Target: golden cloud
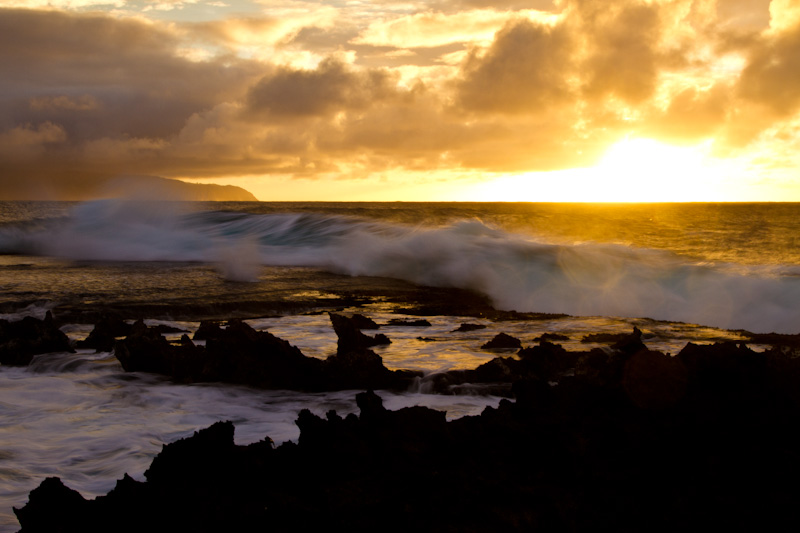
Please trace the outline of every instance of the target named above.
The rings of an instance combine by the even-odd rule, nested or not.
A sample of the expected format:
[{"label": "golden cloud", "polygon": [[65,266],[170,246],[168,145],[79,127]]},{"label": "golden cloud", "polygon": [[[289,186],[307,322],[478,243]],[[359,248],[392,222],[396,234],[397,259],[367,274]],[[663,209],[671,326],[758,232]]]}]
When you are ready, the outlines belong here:
[{"label": "golden cloud", "polygon": [[554,23],[559,16],[551,13],[529,10],[522,12],[505,12],[486,9],[482,9],[448,14],[440,12],[425,12],[374,23],[359,34],[351,43],[378,46],[386,46],[399,48],[436,47],[456,43],[481,43],[486,44],[491,41],[495,33],[500,29],[512,18],[526,18],[543,23]]},{"label": "golden cloud", "polygon": [[769,146],[774,161],[795,161],[776,155],[797,146],[796,126],[800,112],[800,24],[795,3],[786,1],[632,0],[601,4],[588,0],[562,0],[555,5],[542,1],[535,7],[551,11],[545,15],[510,1],[491,9],[483,1],[465,1],[427,6],[385,4],[315,9],[313,3],[269,3],[262,13],[209,22],[166,22],[115,15],[17,9],[0,9],[0,138],[0,186],[9,186],[22,174],[79,184],[121,173],[207,178],[264,174],[326,177],[356,172],[366,176],[394,171],[435,169],[466,175],[477,169],[487,172],[520,172],[585,166],[594,163],[610,145],[627,136],[646,136],[677,144],[711,142],[718,153],[737,155]]}]

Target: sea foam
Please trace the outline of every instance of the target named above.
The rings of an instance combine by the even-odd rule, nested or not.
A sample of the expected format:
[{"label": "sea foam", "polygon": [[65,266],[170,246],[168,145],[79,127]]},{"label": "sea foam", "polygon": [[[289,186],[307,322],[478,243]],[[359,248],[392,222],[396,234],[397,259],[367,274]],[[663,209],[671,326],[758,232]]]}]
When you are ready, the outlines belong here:
[{"label": "sea foam", "polygon": [[342,274],[392,277],[424,285],[470,289],[487,295],[499,309],[559,313],[581,316],[645,317],[752,331],[794,333],[800,329],[800,280],[792,266],[708,264],[669,251],[598,242],[552,243],[532,234],[506,231],[473,218],[442,225],[409,225],[348,216],[311,213],[287,213],[195,212],[178,209],[172,204],[102,201],[80,204],[69,216],[48,226],[13,227],[0,230],[0,253],[31,253],[77,260],[125,261],[183,261],[215,263],[225,278],[237,281],[257,281],[260,265],[283,266],[310,266]]}]

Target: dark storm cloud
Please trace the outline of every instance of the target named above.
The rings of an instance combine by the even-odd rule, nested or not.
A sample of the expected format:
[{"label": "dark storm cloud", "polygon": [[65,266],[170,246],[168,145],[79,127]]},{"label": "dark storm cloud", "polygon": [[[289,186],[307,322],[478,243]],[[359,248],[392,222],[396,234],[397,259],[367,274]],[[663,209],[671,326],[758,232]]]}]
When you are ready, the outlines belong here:
[{"label": "dark storm cloud", "polygon": [[375,102],[391,96],[394,92],[394,84],[386,72],[378,70],[370,70],[363,72],[353,72],[336,59],[326,59],[314,70],[283,68],[259,81],[249,92],[247,98],[247,112],[258,114],[267,113],[274,116],[300,116],[327,115],[342,110],[358,110],[363,109]]},{"label": "dark storm cloud", "polygon": [[[163,140],[179,133],[189,117],[226,99],[240,96],[257,71],[244,60],[229,65],[220,61],[194,62],[180,56],[181,42],[175,35],[155,25],[140,20],[120,19],[98,14],[77,15],[54,11],[3,9],[0,13],[0,130],[8,138],[29,139],[24,149],[20,147],[0,161],[0,183],[8,189],[21,187],[20,180],[37,178],[54,181],[54,191],[60,179],[72,182],[59,187],[74,190],[78,188],[75,176],[82,176],[81,184],[118,172],[152,172],[147,159],[163,145]],[[52,131],[54,127],[61,132],[58,142],[40,140],[29,132]],[[98,151],[106,147],[105,157]]]},{"label": "dark storm cloud", "polygon": [[175,55],[180,43],[173,35],[141,21],[121,20],[99,15],[73,15],[51,11],[4,10],[0,19],[0,63],[3,113],[7,127],[27,122],[57,121],[65,127],[71,141],[103,136],[161,137],[176,133],[192,113],[240,93],[251,74],[244,68],[212,62],[197,63]]}]

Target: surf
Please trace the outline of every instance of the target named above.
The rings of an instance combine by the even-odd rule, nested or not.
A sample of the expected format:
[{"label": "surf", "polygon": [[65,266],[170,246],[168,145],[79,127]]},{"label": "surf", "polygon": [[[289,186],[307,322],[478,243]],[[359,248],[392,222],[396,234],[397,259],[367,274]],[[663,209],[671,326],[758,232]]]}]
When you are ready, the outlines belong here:
[{"label": "surf", "polygon": [[312,267],[338,274],[391,277],[427,286],[464,288],[482,293],[499,309],[590,316],[641,317],[763,332],[796,333],[800,322],[800,280],[797,265],[751,265],[709,262],[673,251],[611,242],[557,242],[534,231],[512,231],[478,218],[411,224],[352,215],[317,212],[286,212],[264,213],[192,210],[184,204],[102,201],[77,205],[64,218],[0,228],[0,252],[39,255],[78,261],[144,261],[199,262],[213,264],[225,279],[257,283],[262,266]]}]

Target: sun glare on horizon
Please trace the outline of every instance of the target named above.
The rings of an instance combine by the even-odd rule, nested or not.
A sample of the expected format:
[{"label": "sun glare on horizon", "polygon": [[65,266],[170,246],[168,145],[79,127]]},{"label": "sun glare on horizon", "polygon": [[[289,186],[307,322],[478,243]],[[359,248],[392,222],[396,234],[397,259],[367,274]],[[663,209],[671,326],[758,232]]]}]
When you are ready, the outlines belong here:
[{"label": "sun glare on horizon", "polygon": [[652,139],[634,138],[621,141],[613,145],[595,167],[588,169],[595,184],[591,189],[598,201],[613,201],[626,202],[671,200],[678,201],[698,201],[707,200],[716,194],[722,178],[719,167],[707,156],[708,145],[685,147],[669,145]]},{"label": "sun glare on horizon", "polygon": [[595,166],[546,172],[534,172],[503,177],[476,187],[476,198],[494,201],[595,202],[665,202],[728,201],[735,200],[739,189],[728,180],[742,173],[732,163],[719,160],[709,155],[711,147],[709,142],[693,146],[676,146],[647,138],[627,138],[612,145]]}]

